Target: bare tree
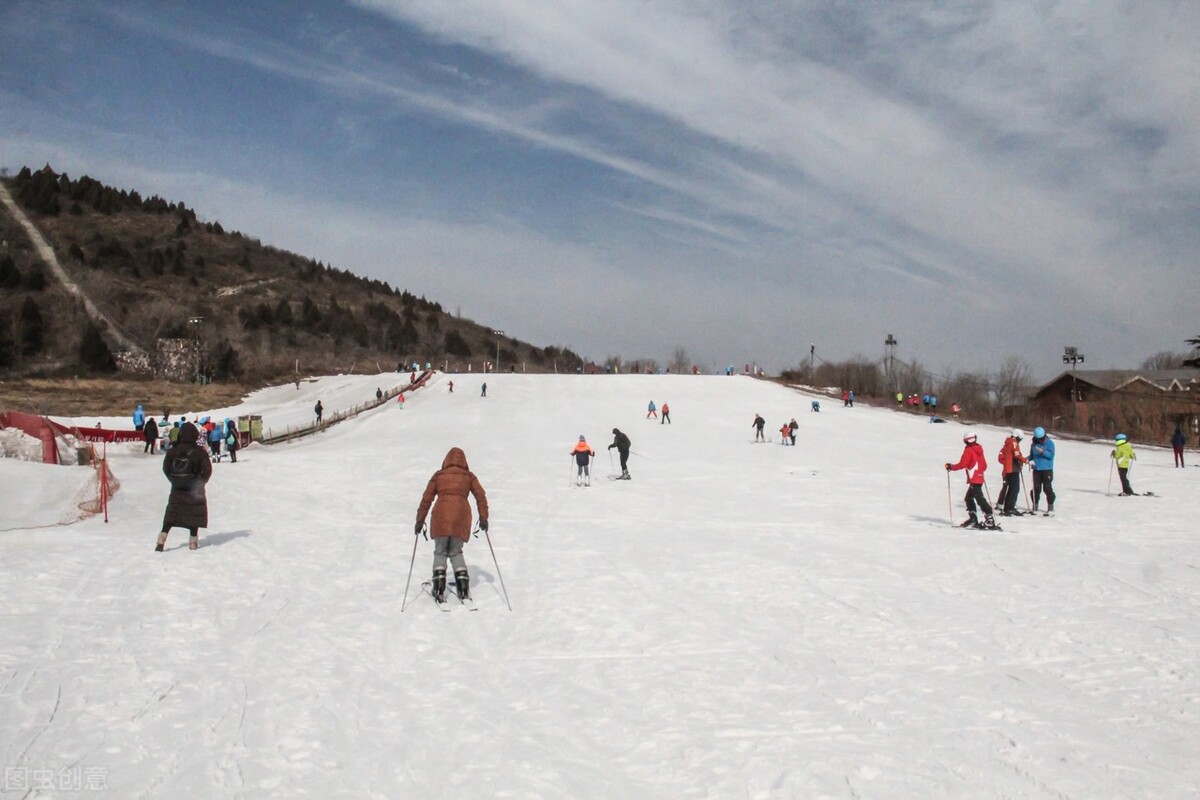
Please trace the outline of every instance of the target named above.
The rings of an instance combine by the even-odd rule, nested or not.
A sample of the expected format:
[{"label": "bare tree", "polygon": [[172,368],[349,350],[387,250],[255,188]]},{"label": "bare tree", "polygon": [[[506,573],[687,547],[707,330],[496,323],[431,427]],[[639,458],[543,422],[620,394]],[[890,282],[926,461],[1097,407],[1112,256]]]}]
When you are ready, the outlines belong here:
[{"label": "bare tree", "polygon": [[1168,351],[1160,351],[1144,360],[1141,365],[1141,369],[1146,370],[1161,370],[1178,369],[1185,366],[1188,359],[1188,354]]},{"label": "bare tree", "polygon": [[992,388],[998,406],[1002,407],[1019,404],[1026,397],[1032,384],[1031,369],[1028,364],[1017,356],[1011,356],[1005,359],[996,375]]},{"label": "bare tree", "polygon": [[675,347],[670,361],[668,366],[671,372],[678,374],[687,372],[690,367],[690,359],[684,347],[680,345]]}]

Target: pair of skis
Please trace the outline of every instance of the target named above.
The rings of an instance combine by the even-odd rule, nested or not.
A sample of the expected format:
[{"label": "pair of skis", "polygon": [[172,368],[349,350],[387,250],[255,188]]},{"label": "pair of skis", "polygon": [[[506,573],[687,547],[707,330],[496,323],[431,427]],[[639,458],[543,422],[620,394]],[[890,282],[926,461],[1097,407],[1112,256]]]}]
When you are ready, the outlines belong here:
[{"label": "pair of skis", "polygon": [[457,599],[461,605],[470,611],[474,611],[478,610],[476,605],[474,599],[469,596],[465,598],[459,598],[456,592],[450,593],[454,584],[447,584],[447,593],[443,596],[443,600],[439,602],[432,594],[432,581],[426,581],[421,584],[422,591],[431,598],[442,612],[447,613],[451,611],[453,601]]}]

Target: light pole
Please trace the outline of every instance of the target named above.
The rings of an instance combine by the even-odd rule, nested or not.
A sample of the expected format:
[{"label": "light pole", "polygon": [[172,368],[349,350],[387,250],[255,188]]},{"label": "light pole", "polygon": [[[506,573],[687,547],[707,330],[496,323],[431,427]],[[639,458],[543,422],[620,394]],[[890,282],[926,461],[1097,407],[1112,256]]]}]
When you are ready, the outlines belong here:
[{"label": "light pole", "polygon": [[1072,365],[1072,401],[1073,419],[1076,429],[1078,428],[1078,417],[1077,404],[1078,398],[1076,372],[1076,365],[1085,361],[1084,354],[1079,353],[1076,347],[1068,346],[1064,348],[1063,363]]},{"label": "light pole", "polygon": [[192,327],[193,333],[194,380],[197,384],[202,382],[201,367],[200,326],[203,321],[203,317],[197,316],[193,316],[188,319],[188,324]]},{"label": "light pole", "polygon": [[493,367],[493,372],[498,371],[501,339],[505,334],[505,332],[501,330],[493,330],[492,333],[497,337],[496,342],[496,358]]},{"label": "light pole", "polygon": [[[894,376],[894,349],[899,343],[890,332],[885,340],[885,347],[887,351],[886,363],[887,379],[890,385]],[[898,381],[895,387],[898,391]]]}]

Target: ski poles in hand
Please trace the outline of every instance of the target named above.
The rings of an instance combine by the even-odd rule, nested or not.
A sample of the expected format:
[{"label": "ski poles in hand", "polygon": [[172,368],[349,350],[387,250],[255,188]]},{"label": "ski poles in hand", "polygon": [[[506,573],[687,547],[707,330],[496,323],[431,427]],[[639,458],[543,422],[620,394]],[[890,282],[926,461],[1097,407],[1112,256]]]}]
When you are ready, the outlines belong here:
[{"label": "ski poles in hand", "polygon": [[948,504],[948,508],[950,523],[953,527],[954,523],[952,505],[952,493],[950,479],[950,471],[947,464],[946,474],[947,482]]},{"label": "ski poles in hand", "polygon": [[1108,476],[1108,482],[1106,488],[1106,495],[1111,495],[1111,485],[1114,463],[1115,465],[1115,460],[1110,458],[1110,468]]},{"label": "ski poles in hand", "polygon": [[409,571],[402,603],[401,613],[405,610],[407,597],[411,581],[412,574],[415,563],[415,557],[419,538],[424,529],[424,523],[417,523],[414,530],[414,542]]}]

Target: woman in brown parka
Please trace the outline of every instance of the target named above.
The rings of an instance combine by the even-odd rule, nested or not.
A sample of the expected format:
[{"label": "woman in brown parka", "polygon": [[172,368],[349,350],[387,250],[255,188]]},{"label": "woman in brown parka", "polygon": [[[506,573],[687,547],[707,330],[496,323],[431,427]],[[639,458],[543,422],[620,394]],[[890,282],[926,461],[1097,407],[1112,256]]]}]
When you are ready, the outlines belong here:
[{"label": "woman in brown parka", "polygon": [[206,451],[198,444],[199,434],[197,427],[192,422],[185,422],[179,429],[178,441],[167,450],[162,465],[163,472],[171,482],[171,489],[155,551],[162,551],[171,527],[183,527],[189,530],[189,549],[198,549],[198,529],[207,527],[208,518],[205,485],[212,475],[212,463]]},{"label": "woman in brown parka", "polygon": [[470,539],[472,518],[468,495],[474,495],[478,513],[479,528],[486,532],[488,527],[488,507],[486,495],[478,479],[469,469],[463,449],[452,447],[446,455],[441,468],[431,477],[423,494],[417,513],[414,535],[421,535],[426,516],[432,506],[429,529],[435,544],[432,593],[438,603],[444,602],[447,559],[453,565],[459,599],[469,599],[469,575],[462,552],[464,543]]}]

